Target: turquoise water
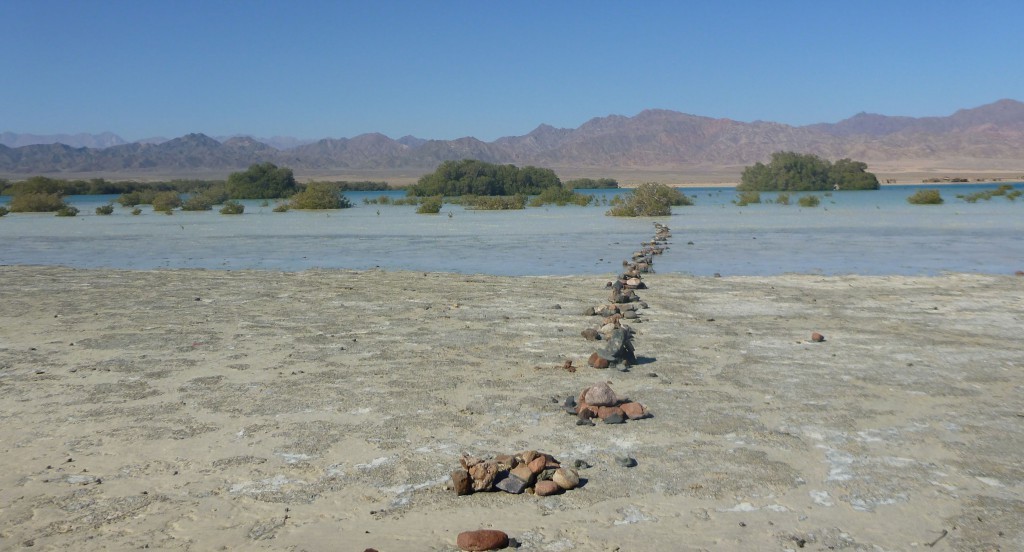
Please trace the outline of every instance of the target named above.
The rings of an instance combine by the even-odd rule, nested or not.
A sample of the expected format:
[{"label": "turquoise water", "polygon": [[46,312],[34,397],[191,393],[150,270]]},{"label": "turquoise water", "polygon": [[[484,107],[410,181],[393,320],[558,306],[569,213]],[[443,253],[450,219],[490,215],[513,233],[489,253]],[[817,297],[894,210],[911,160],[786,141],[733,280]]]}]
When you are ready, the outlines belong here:
[{"label": "turquoise water", "polygon": [[[817,193],[822,203],[814,209],[795,205],[800,194],[792,194],[789,207],[766,202],[777,194],[761,193],[763,203],[739,207],[731,203],[737,196],[732,188],[699,188],[683,190],[695,198],[696,206],[674,208],[671,217],[629,219],[603,216],[608,206],[528,208],[524,211],[470,211],[446,204],[439,215],[417,215],[413,206],[365,205],[362,198],[378,198],[382,192],[347,192],[356,207],[338,211],[274,213],[259,200],[244,201],[245,215],[228,217],[215,212],[176,212],[171,216],[155,213],[146,205],[138,217],[119,205],[112,216],[96,216],[93,209],[114,200],[116,196],[71,196],[68,201],[82,210],[78,217],[13,213],[0,218],[0,264],[53,265],[139,269],[172,268],[299,270],[310,268],[391,269],[508,275],[606,274],[618,271],[623,260],[653,235],[652,221],[669,225],[674,233],[672,249],[656,261],[657,271],[709,275],[769,275],[786,273],[855,274],[936,274],[947,271],[1007,274],[1024,268],[1024,198],[1011,202],[1002,197],[970,204],[955,196],[998,187],[994,185],[940,186],[945,205],[911,206],[905,199],[918,189],[936,186],[890,186],[878,191]],[[623,191],[595,190],[586,192],[607,199]],[[386,192],[393,197],[403,197],[403,192]]]}]

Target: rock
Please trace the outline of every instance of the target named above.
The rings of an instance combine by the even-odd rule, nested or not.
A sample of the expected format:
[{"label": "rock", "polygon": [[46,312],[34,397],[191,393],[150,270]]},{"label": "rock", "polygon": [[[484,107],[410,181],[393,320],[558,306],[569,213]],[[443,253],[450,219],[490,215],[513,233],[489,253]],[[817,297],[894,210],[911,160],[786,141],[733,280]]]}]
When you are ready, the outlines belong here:
[{"label": "rock", "polygon": [[513,467],[516,463],[515,457],[511,455],[506,454],[502,454],[495,457],[494,461],[499,467],[504,467],[509,469]]},{"label": "rock", "polygon": [[577,409],[577,405],[575,397],[569,397],[563,402],[562,406],[565,411],[570,414],[578,414]]},{"label": "rock", "polygon": [[547,457],[542,455],[535,458],[530,462],[529,461],[528,467],[533,474],[535,475],[543,472],[547,464]]},{"label": "rock", "polygon": [[465,551],[476,552],[494,550],[499,550],[507,547],[509,543],[509,538],[507,534],[498,530],[491,530],[483,529],[481,530],[463,532],[458,535],[456,543],[459,548]]},{"label": "rock", "polygon": [[474,465],[469,468],[469,474],[473,481],[472,486],[474,491],[488,491],[492,489],[494,485],[494,481],[499,471],[497,464],[492,461],[485,461]]},{"label": "rock", "polygon": [[594,307],[589,307],[582,312],[583,316],[591,316],[595,315],[595,311]]},{"label": "rock", "polygon": [[589,341],[594,341],[600,339],[600,335],[596,329],[592,328],[587,328],[581,332],[582,337]]},{"label": "rock", "polygon": [[528,482],[514,475],[510,475],[502,479],[494,487],[511,494],[522,494],[528,486]]},{"label": "rock", "polygon": [[588,361],[588,365],[594,368],[600,369],[604,369],[608,368],[610,364],[609,361],[603,358],[596,352],[589,357]]},{"label": "rock", "polygon": [[577,470],[572,468],[558,468],[554,473],[551,480],[562,489],[569,490],[576,488],[579,484],[580,480]]},{"label": "rock", "polygon": [[614,412],[601,419],[606,424],[623,424],[626,420],[626,416],[620,411],[618,412]]},{"label": "rock", "polygon": [[463,469],[457,469],[451,473],[453,488],[458,496],[467,495],[473,493],[472,482],[468,471]]},{"label": "rock", "polygon": [[811,335],[811,341],[816,342],[823,342],[825,341],[825,337],[821,334],[817,332],[813,332]]},{"label": "rock", "polygon": [[583,391],[581,403],[594,406],[612,406],[618,403],[620,399],[611,387],[606,382],[599,382],[589,387]]},{"label": "rock", "polygon": [[595,424],[588,419],[585,419],[581,418],[576,421],[576,425],[579,426],[594,426]]},{"label": "rock", "polygon": [[585,460],[581,459],[576,459],[573,463],[574,468],[579,469],[587,469],[592,467],[590,463]]},{"label": "rock", "polygon": [[646,408],[641,403],[633,402],[627,402],[618,406],[626,416],[631,420],[641,419],[647,417],[649,414]]},{"label": "rock", "polygon": [[534,488],[536,496],[547,496],[557,494],[563,491],[563,490],[558,484],[553,481],[538,481]]},{"label": "rock", "polygon": [[626,312],[622,314],[622,318],[633,320],[633,319],[637,319],[638,317],[637,313],[633,310],[627,310]]},{"label": "rock", "polygon": [[598,407],[593,406],[584,404],[577,407],[577,415],[580,419],[587,420],[598,417]]},{"label": "rock", "polygon": [[534,450],[528,450],[524,451],[518,455],[521,460],[525,463],[528,464],[540,454]]},{"label": "rock", "polygon": [[[625,418],[625,414],[619,407],[615,406],[602,406],[598,408],[598,417],[603,420],[605,420],[610,417],[615,415],[619,416],[623,421]],[[620,422],[606,422],[609,423],[622,423]]]},{"label": "rock", "polygon": [[628,456],[621,456],[616,458],[616,462],[621,466],[627,468],[635,467],[637,465],[637,461],[633,458]]},{"label": "rock", "polygon": [[529,463],[520,463],[509,472],[510,477],[515,477],[525,482],[526,487],[532,484],[540,470],[534,472]]}]

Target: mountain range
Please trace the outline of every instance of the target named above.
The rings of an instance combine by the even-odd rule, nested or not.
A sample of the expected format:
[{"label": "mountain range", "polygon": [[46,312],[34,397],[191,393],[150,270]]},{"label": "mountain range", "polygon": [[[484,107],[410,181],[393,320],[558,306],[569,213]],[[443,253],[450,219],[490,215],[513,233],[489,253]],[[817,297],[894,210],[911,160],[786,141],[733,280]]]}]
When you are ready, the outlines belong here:
[{"label": "mountain range", "polygon": [[815,154],[831,159],[848,157],[873,164],[938,163],[952,159],[1019,169],[1024,167],[1024,103],[1006,98],[980,107],[960,110],[949,116],[917,118],[861,113],[839,122],[797,126],[765,121],[743,122],[657,109],[646,110],[632,117],[617,115],[595,118],[572,130],[542,124],[525,136],[510,136],[487,142],[471,137],[449,140],[432,140],[407,136],[396,140],[375,132],[348,138],[307,141],[284,137],[262,139],[240,136],[215,138],[196,133],[168,140],[154,139],[130,143],[111,133],[46,136],[0,133],[0,174],[94,173],[107,174],[151,172],[232,171],[265,161],[303,171],[406,169],[427,171],[446,160],[470,158],[491,162],[552,167],[635,169],[682,167],[697,165],[715,167],[740,166],[768,160],[773,152],[784,150]]}]

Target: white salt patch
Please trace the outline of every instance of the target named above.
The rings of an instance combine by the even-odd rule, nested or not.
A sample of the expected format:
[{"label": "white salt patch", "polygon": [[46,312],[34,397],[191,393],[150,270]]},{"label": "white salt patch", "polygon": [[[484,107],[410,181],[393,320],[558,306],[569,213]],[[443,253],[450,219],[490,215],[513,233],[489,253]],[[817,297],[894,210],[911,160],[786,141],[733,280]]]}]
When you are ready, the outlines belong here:
[{"label": "white salt patch", "polygon": [[241,493],[248,494],[255,494],[276,491],[285,485],[294,484],[305,485],[306,483],[301,480],[291,480],[280,474],[271,478],[258,481],[252,481],[234,484],[229,488],[229,492],[235,494]]},{"label": "white salt patch", "polygon": [[830,496],[827,491],[810,491],[809,494],[815,504],[821,505],[826,507],[830,507],[834,506],[834,502],[832,501]]},{"label": "white salt patch", "polygon": [[748,502],[742,502],[731,508],[720,508],[715,511],[722,512],[751,512],[758,511],[760,508],[754,506]]},{"label": "white salt patch", "polygon": [[282,458],[287,464],[294,464],[307,461],[311,459],[312,457],[308,455],[300,453],[290,453],[278,452],[274,454],[276,454]]},{"label": "white salt patch", "polygon": [[1002,482],[995,478],[976,476],[976,479],[988,485],[995,487],[1006,487]]},{"label": "white salt patch", "polygon": [[641,510],[636,505],[630,505],[616,511],[623,516],[622,519],[613,521],[614,525],[623,525],[651,521],[657,521],[656,517]]},{"label": "white salt patch", "polygon": [[361,470],[368,470],[376,468],[380,466],[388,463],[391,461],[391,457],[380,457],[375,459],[368,463],[362,464],[356,464],[355,467]]},{"label": "white salt patch", "polygon": [[348,411],[347,413],[351,415],[364,415],[369,413],[372,411],[371,408],[367,407],[362,407],[364,408],[360,408]]}]

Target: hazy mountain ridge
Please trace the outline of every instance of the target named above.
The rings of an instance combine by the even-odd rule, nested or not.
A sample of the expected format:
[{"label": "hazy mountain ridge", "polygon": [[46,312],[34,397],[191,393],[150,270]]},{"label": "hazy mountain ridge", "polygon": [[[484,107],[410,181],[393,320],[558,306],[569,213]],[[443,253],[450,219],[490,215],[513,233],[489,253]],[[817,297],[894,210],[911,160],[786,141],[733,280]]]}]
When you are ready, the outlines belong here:
[{"label": "hazy mountain ridge", "polygon": [[[469,136],[454,140],[429,140],[408,136],[395,140],[376,132],[349,138],[327,138],[312,142],[276,137],[278,144],[296,143],[284,150],[255,137],[237,136],[219,140],[200,134],[191,134],[160,143],[123,143],[100,147],[75,147],[59,144],[38,144],[15,147],[0,145],[0,172],[17,173],[156,171],[203,169],[229,171],[267,160],[299,170],[430,168],[445,160],[473,158],[491,162],[563,167],[625,168],[684,166],[688,165],[737,166],[767,160],[774,151],[787,150],[817,154],[830,159],[849,157],[870,162],[888,162],[974,158],[1024,164],[1024,103],[1014,100],[1002,100],[976,108],[960,110],[949,116],[917,118],[861,113],[839,122],[796,127],[780,123],[757,121],[750,123],[692,115],[668,110],[648,109],[632,117],[613,115],[591,119],[575,129],[562,129],[543,124],[524,136],[509,136],[488,143]],[[104,133],[105,140],[121,139],[115,135]],[[5,140],[24,136],[4,133]]]}]

